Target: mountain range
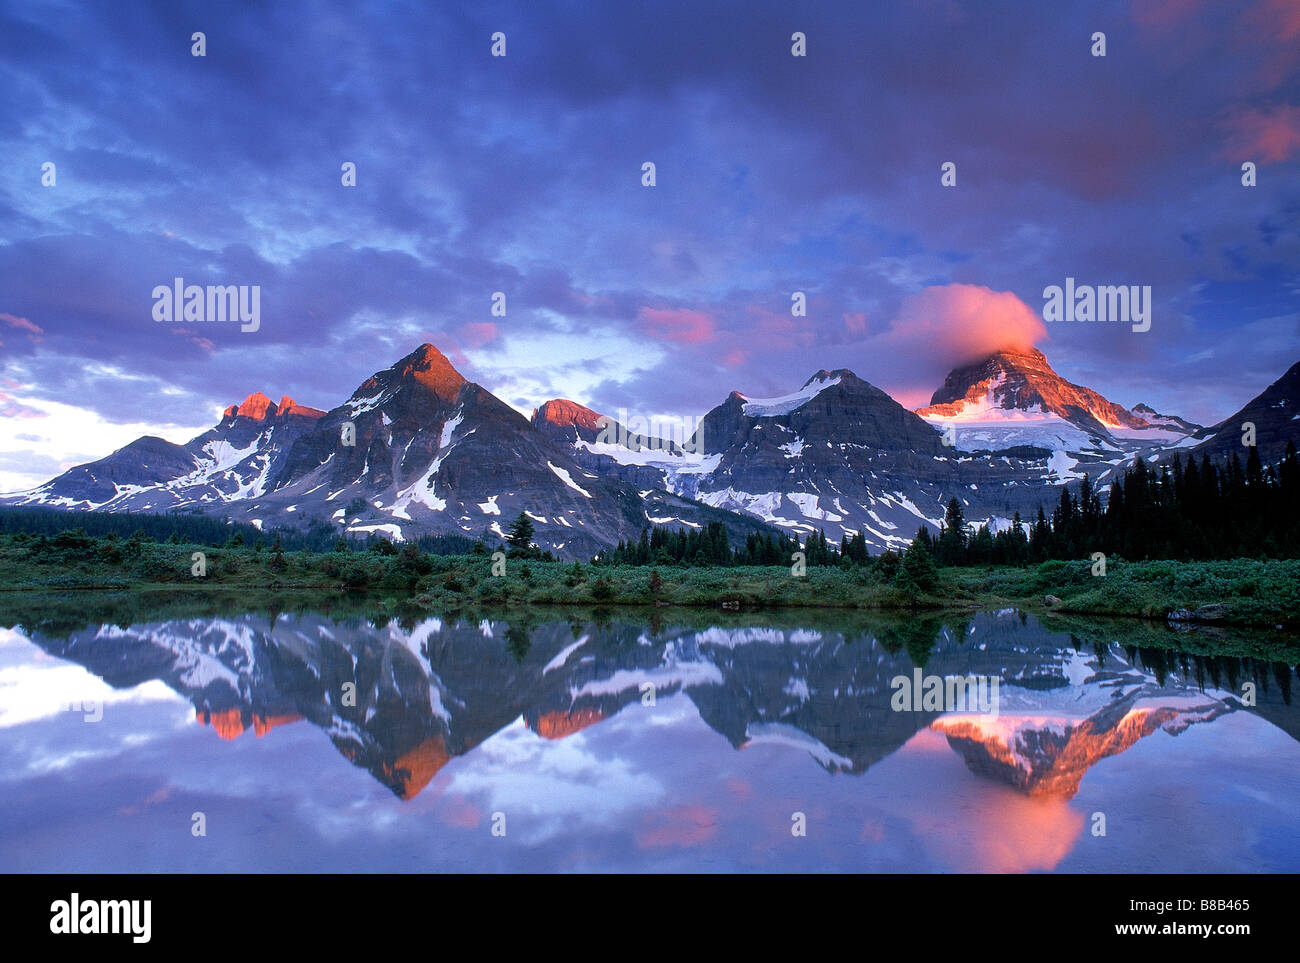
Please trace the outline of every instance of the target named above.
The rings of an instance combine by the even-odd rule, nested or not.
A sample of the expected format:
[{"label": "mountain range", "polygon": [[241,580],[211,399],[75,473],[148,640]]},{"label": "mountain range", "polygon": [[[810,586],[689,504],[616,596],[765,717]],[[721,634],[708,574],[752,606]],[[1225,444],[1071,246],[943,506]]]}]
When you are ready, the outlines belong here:
[{"label": "mountain range", "polygon": [[370,376],[341,404],[326,411],[256,392],[225,409],[220,423],[182,446],[148,435],[95,462],[75,467],[31,491],[0,497],[0,503],[96,511],[197,512],[268,529],[317,522],[354,537],[376,533],[399,542],[425,534],[455,534],[497,542],[521,510],[534,519],[537,545],[568,558],[586,558],[656,525],[700,527],[719,521],[735,542],[771,528],[802,535],[823,528],[831,538],[861,530],[874,550],[904,546],[922,524],[938,529],[950,498],[959,498],[969,523],[988,522],[995,531],[1057,502],[1060,486],[1087,475],[1104,493],[1112,475],[1140,456],[1156,464],[1178,452],[1224,458],[1242,452],[1242,423],[1253,422],[1263,461],[1275,460],[1300,433],[1300,363],[1230,418],[1208,428],[1140,404],[1130,409],[1061,377],[1038,349],[1005,349],[953,370],[925,407],[910,410],[848,369],[819,370],[788,395],[758,399],[735,390],[703,417],[692,437],[667,443],[568,399],[549,400],[526,418],[482,386],[466,380],[437,348],[425,343],[392,366]]}]

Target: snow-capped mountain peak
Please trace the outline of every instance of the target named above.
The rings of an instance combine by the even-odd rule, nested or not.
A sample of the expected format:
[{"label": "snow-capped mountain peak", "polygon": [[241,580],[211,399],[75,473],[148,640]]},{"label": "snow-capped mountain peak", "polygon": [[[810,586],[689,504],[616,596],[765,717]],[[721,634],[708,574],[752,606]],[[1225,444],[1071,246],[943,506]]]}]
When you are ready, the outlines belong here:
[{"label": "snow-capped mountain peak", "polygon": [[751,398],[738,392],[733,392],[733,396],[741,400],[743,414],[749,417],[772,417],[788,414],[812,399],[825,390],[841,383],[843,376],[853,374],[847,371],[829,372],[822,369],[809,378],[797,392],[771,398]]},{"label": "snow-capped mountain peak", "polygon": [[998,417],[997,412],[1020,412],[1055,416],[1070,422],[1080,429],[1105,435],[1110,428],[1142,429],[1147,425],[1142,419],[1090,389],[1069,382],[1054,371],[1043,353],[1034,347],[998,351],[973,363],[954,369],[932,397],[930,405],[916,411],[921,417],[948,420],[987,420]]}]

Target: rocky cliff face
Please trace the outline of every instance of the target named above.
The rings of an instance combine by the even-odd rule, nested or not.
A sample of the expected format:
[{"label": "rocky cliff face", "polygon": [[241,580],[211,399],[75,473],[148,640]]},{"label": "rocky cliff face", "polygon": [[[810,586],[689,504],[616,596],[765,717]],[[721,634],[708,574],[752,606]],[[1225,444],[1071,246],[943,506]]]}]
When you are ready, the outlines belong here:
[{"label": "rocky cliff face", "polygon": [[551,399],[534,410],[531,421],[537,429],[557,439],[568,441],[579,439],[594,443],[610,425],[612,420],[587,407],[566,399]]}]

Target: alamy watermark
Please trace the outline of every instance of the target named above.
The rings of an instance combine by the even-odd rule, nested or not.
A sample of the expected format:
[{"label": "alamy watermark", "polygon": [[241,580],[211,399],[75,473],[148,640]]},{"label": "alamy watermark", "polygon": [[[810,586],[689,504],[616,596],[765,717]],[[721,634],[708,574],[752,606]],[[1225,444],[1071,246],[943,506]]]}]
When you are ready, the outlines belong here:
[{"label": "alamy watermark", "polygon": [[1043,289],[1044,305],[1042,315],[1044,322],[1115,322],[1132,324],[1135,334],[1150,330],[1152,298],[1150,286],[1126,285],[1076,285],[1074,277],[1067,277],[1064,287],[1052,285]]},{"label": "alamy watermark", "polygon": [[617,417],[601,416],[597,423],[601,427],[595,443],[614,445],[635,450],[645,450],[653,452],[667,452],[678,451],[699,454],[702,447],[700,426],[703,419],[692,416],[676,418],[652,416],[648,419],[639,415],[629,417],[626,409],[620,408]]},{"label": "alamy watermark", "polygon": [[51,905],[50,932],[56,934],[131,934],[134,943],[148,943],[151,938],[151,900],[82,900],[77,892],[73,892],[68,900],[56,900]]},{"label": "alamy watermark", "polygon": [[156,322],[238,322],[243,333],[257,332],[260,327],[260,285],[186,285],[182,277],[175,277],[172,285],[158,285],[151,290],[154,301],[152,316]]},{"label": "alamy watermark", "polygon": [[898,675],[890,679],[890,688],[895,690],[891,700],[891,708],[895,711],[977,713],[996,719],[999,713],[999,678],[988,676],[951,676],[923,675],[921,668],[915,668],[912,676]]}]

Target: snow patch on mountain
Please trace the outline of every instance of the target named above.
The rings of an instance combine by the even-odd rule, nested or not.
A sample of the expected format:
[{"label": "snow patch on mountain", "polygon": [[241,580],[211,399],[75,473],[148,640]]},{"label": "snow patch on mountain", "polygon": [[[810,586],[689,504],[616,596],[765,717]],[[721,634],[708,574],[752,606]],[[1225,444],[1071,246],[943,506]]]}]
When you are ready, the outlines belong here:
[{"label": "snow patch on mountain", "polygon": [[811,518],[835,522],[842,521],[842,515],[834,514],[818,507],[819,496],[805,493],[789,493],[785,496],[798,507],[805,518]]},{"label": "snow patch on mountain", "polygon": [[1079,463],[1078,459],[1070,457],[1065,451],[1059,449],[1054,451],[1047,464],[1049,476],[1055,476],[1059,485],[1083,477],[1084,473],[1072,471]]},{"label": "snow patch on mountain", "polygon": [[393,542],[400,542],[404,541],[402,530],[399,525],[392,523],[379,523],[366,525],[353,525],[348,530],[348,534],[378,532],[388,536]]},{"label": "snow patch on mountain", "polygon": [[787,723],[750,723],[746,729],[744,748],[762,744],[776,745],[805,751],[825,767],[846,770],[854,768],[852,760],[835,753],[814,737]]},{"label": "snow patch on mountain", "polygon": [[1081,429],[1065,419],[1035,407],[1028,411],[994,408],[974,410],[957,416],[923,415],[925,421],[941,431],[953,426],[954,449],[962,451],[998,450],[1016,446],[1030,446],[1048,449],[1061,448],[1072,451],[1096,450],[1103,446],[1102,439]]},{"label": "snow patch on mountain", "polygon": [[556,466],[548,460],[546,464],[557,477],[567,486],[587,498],[592,498],[592,495],[577,484],[572,478],[569,472],[562,468]]},{"label": "snow patch on mountain", "polygon": [[841,383],[839,376],[825,381],[812,379],[799,390],[789,394],[772,398],[754,399],[744,395],[739,395],[746,400],[742,407],[743,414],[749,417],[773,417],[788,414],[818,395],[821,391]]}]

